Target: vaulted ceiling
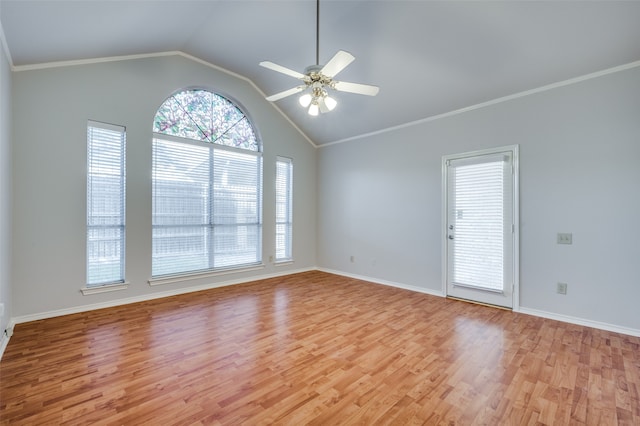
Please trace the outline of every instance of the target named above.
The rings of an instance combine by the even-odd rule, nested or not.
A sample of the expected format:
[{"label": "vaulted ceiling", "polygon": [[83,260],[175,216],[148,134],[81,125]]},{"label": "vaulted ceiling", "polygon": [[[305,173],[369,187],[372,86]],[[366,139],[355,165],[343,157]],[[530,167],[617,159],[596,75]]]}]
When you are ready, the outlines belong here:
[{"label": "vaulted ceiling", "polygon": [[[320,63],[326,62],[339,50],[347,50],[357,59],[339,75],[339,80],[378,85],[381,91],[376,98],[337,92],[338,107],[332,112],[311,118],[297,102],[297,95],[276,102],[277,106],[317,145],[339,141],[449,112],[495,99],[640,60],[640,1],[484,1],[320,0]],[[296,86],[298,80],[260,67],[259,62],[268,60],[300,72],[315,63],[316,3],[312,0],[266,1],[234,0],[84,0],[0,0],[0,20],[14,67],[53,62],[172,51],[182,51],[247,78],[268,95]]]}]

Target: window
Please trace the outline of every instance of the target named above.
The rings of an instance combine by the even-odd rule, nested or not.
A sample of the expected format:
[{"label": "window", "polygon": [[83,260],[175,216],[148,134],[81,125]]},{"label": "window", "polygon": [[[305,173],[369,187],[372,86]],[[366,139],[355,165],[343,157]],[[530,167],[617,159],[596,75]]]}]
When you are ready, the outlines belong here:
[{"label": "window", "polygon": [[155,277],[255,265],[261,263],[262,229],[262,158],[255,132],[246,115],[226,98],[204,90],[186,90],[170,97],[159,109],[154,120],[152,180],[152,275]]},{"label": "window", "polygon": [[89,121],[87,127],[87,288],[124,282],[125,236],[125,127]]},{"label": "window", "polygon": [[510,163],[506,163],[501,154],[491,158],[451,160],[449,166],[450,173],[449,198],[451,206],[450,221],[453,225],[450,235],[455,237],[452,243],[451,279],[459,285],[481,288],[487,290],[502,291],[504,284],[503,280],[504,265],[503,242],[505,235],[504,215],[505,205],[504,185],[506,164],[510,167]]},{"label": "window", "polygon": [[292,179],[293,167],[291,159],[278,157],[276,164],[276,248],[275,262],[288,261],[292,259]]}]

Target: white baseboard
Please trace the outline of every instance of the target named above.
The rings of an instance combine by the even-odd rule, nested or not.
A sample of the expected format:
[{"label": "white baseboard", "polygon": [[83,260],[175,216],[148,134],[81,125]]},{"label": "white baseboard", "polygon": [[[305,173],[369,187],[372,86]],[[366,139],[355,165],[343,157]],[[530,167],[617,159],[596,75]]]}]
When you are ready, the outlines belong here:
[{"label": "white baseboard", "polygon": [[177,289],[156,293],[114,300],[106,302],[85,305],[44,312],[20,316],[12,318],[13,323],[16,324],[45,319],[66,315],[106,308],[141,302],[193,292],[246,283],[254,281],[261,280],[316,270],[316,267],[284,271],[277,273],[248,277],[201,285]]},{"label": "white baseboard", "polygon": [[10,338],[6,336],[4,332],[3,332],[0,338],[0,361],[9,342]]},{"label": "white baseboard", "polygon": [[[527,308],[521,306],[513,311],[530,315],[593,328],[633,336],[640,337],[640,330],[611,324],[595,321],[533,309]],[[316,268],[319,270],[325,272],[361,280],[418,292],[445,298],[447,296],[440,291],[382,280],[375,278],[353,274],[341,271],[324,268]]]},{"label": "white baseboard", "polygon": [[[199,291],[240,284],[260,280],[284,276],[316,270],[333,274],[416,292],[441,297],[447,296],[440,291],[364,276],[326,268],[311,267],[301,269],[238,279],[172,290],[111,301],[20,316],[12,318],[9,326],[12,330],[15,324],[50,318],[65,315],[112,307],[162,298]],[[516,312],[568,323],[590,327],[633,336],[640,337],[640,330],[616,325],[527,308],[521,306]],[[0,360],[9,342],[9,337],[2,333],[0,341]]]},{"label": "white baseboard", "polygon": [[517,312],[539,317],[545,318],[578,325],[604,330],[637,337],[640,337],[640,330],[606,323],[575,317],[559,314],[533,309],[520,307],[520,308]]},{"label": "white baseboard", "polygon": [[16,323],[12,320],[10,320],[6,330],[10,333],[7,335],[4,330],[1,334],[0,339],[0,361],[8,344],[13,331],[13,327]]},{"label": "white baseboard", "polygon": [[412,291],[425,294],[441,297],[446,297],[441,291],[394,282],[371,277],[354,274],[349,273],[341,271],[324,268],[317,268],[317,270],[324,272],[347,277],[375,283],[398,288]]}]

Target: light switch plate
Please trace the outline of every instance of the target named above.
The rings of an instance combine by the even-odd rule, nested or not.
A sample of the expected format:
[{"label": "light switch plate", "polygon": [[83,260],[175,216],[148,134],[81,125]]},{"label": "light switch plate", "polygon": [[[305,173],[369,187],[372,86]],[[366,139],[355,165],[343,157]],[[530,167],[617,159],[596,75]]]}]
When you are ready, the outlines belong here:
[{"label": "light switch plate", "polygon": [[572,233],[558,233],[557,236],[557,244],[572,244]]}]

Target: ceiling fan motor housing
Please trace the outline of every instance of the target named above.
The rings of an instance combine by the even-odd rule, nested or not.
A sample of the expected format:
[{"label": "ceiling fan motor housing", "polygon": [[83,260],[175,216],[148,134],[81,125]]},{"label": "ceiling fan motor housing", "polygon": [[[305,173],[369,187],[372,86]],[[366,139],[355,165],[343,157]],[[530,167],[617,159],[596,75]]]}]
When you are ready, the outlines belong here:
[{"label": "ceiling fan motor housing", "polygon": [[315,87],[320,86],[324,87],[325,86],[333,88],[333,82],[332,78],[325,75],[321,73],[323,66],[319,65],[313,65],[309,66],[305,69],[305,76],[304,80],[308,87],[309,86]]}]

